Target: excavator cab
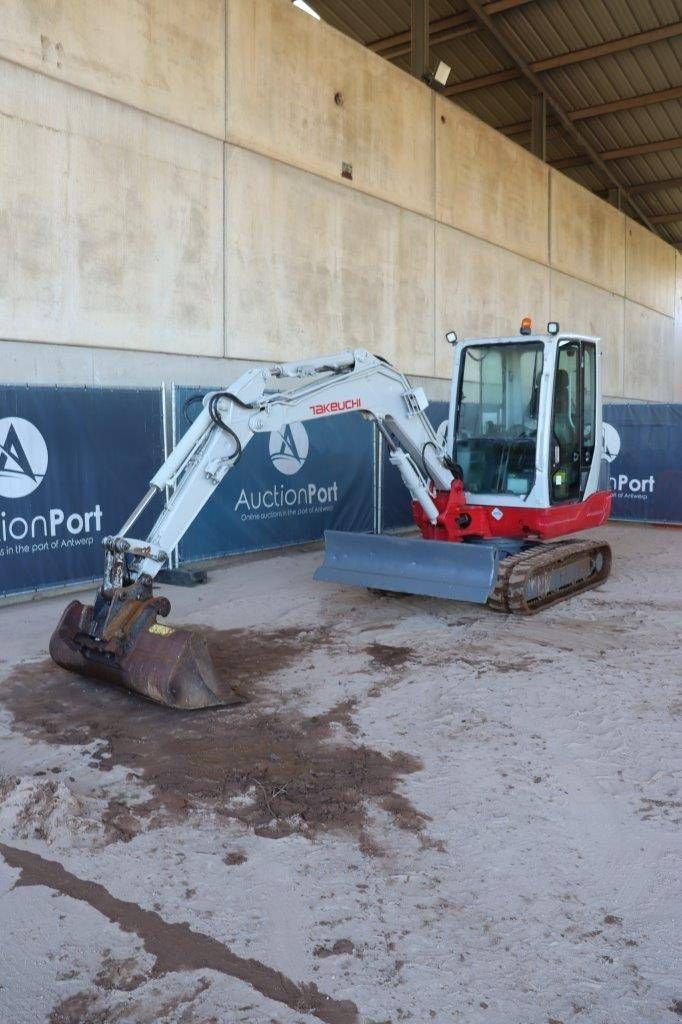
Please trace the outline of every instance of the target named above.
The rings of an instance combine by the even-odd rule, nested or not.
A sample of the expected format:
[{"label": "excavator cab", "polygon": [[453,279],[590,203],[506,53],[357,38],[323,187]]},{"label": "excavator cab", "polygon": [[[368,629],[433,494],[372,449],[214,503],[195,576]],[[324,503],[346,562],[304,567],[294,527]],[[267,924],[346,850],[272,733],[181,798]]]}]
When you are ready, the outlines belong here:
[{"label": "excavator cab", "polygon": [[[601,375],[598,338],[562,333],[557,323],[548,324],[547,334],[533,335],[529,319],[523,321],[520,335],[458,342],[454,331],[446,337],[454,349],[450,404],[444,448],[455,478],[448,492],[431,492],[438,513],[434,521],[416,501],[412,511],[422,539],[361,536],[327,532],[325,561],[315,578],[372,588],[485,603],[498,610],[530,614],[605,580],[612,560],[608,545],[593,541],[543,543],[604,523],[610,513],[611,494],[600,489]],[[423,541],[450,541],[430,549]]]},{"label": "excavator cab", "polygon": [[601,435],[601,405],[597,400],[600,386],[596,339],[557,333],[534,337],[522,336],[463,344],[455,359],[448,437],[451,457],[461,468],[467,492],[482,504],[537,506],[548,509],[564,502],[579,502],[598,490],[599,466],[594,457],[597,437]]}]

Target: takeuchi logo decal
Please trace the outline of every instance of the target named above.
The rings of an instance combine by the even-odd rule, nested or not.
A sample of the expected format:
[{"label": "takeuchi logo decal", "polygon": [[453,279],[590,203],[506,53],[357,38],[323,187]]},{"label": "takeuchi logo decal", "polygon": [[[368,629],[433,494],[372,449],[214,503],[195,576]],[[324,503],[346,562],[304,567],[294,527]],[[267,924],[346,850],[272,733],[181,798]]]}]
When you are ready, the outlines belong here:
[{"label": "takeuchi logo decal", "polygon": [[42,434],[30,421],[19,417],[0,418],[0,497],[16,499],[28,496],[39,487],[46,473],[48,464],[48,449]]},{"label": "takeuchi logo decal", "polygon": [[309,450],[309,438],[304,426],[300,422],[285,426],[279,431],[274,431],[270,434],[269,451],[272,463],[279,472],[285,475],[292,475],[298,472],[305,464]]}]

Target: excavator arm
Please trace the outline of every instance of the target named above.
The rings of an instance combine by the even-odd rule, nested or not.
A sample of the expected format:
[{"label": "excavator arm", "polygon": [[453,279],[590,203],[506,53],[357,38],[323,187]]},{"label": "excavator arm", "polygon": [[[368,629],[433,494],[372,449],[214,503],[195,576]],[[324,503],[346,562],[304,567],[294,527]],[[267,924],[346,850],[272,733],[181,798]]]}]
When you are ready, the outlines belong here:
[{"label": "excavator arm", "polygon": [[[92,606],[74,600],[66,609],[50,641],[50,654],[59,665],[78,673],[117,683],[153,701],[177,708],[194,708],[233,703],[237,699],[228,680],[216,678],[205,638],[192,631],[161,625],[156,616],[167,616],[171,606],[166,598],[153,595],[153,579],[220,483],[238,462],[255,434],[280,430],[287,425],[356,411],[374,421],[388,445],[389,458],[429,522],[435,524],[440,514],[431,493],[449,490],[454,478],[450,460],[424,413],[428,403],[422,388],[412,388],[406,378],[388,363],[361,348],[310,361],[286,363],[248,371],[227,389],[210,392],[203,400],[203,409],[151,480],[149,490],[116,535],[104,538],[105,560],[103,582]],[[156,495],[164,492],[170,496],[145,539],[130,534],[135,524]]]},{"label": "excavator arm", "polygon": [[[360,348],[307,362],[282,364],[248,371],[228,389],[207,394],[201,412],[150,482],[150,489],[116,536],[104,538],[106,554],[104,590],[110,592],[143,577],[153,579],[222,480],[238,462],[255,434],[277,431],[288,425],[356,411],[373,420],[386,440],[391,462],[396,466],[413,500],[417,501],[430,522],[436,523],[439,513],[429,493],[430,480],[438,490],[449,490],[453,479],[444,450],[424,412],[428,404],[422,388],[413,389],[405,377],[385,361]],[[173,491],[145,540],[127,535],[154,496],[168,488]]]}]

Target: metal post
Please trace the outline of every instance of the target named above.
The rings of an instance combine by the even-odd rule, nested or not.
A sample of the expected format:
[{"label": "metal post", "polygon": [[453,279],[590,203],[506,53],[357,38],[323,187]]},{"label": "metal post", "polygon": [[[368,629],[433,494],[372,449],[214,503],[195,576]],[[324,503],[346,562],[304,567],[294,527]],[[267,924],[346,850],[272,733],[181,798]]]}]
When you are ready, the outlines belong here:
[{"label": "metal post", "polygon": [[383,436],[374,422],[372,426],[373,436],[373,483],[374,505],[374,533],[379,534],[383,533],[383,459],[384,443]]},{"label": "metal post", "polygon": [[607,194],[608,202],[615,206],[619,211],[622,210],[623,191],[619,185],[618,187],[609,188]]},{"label": "metal post", "polygon": [[533,98],[531,112],[531,132],[530,149],[533,154],[544,162],[546,159],[546,142],[547,108],[545,94],[539,92]]},{"label": "metal post", "polygon": [[412,75],[419,79],[423,79],[428,70],[429,64],[429,0],[411,0],[411,48],[410,52],[411,56],[410,68]]}]

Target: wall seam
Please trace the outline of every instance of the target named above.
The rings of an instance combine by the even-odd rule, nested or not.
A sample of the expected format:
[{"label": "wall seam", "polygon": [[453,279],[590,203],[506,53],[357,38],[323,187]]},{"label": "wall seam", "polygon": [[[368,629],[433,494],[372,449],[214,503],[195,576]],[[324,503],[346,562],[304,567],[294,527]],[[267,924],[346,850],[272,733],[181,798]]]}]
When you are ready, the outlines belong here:
[{"label": "wall seam", "polygon": [[626,316],[627,312],[628,270],[628,241],[627,216],[624,216],[624,290],[622,301],[623,305],[623,356],[621,368],[621,391],[624,396],[625,392],[626,366],[626,362],[628,347],[628,333],[626,327],[627,323]]},{"label": "wall seam", "polygon": [[0,55],[0,62],[19,68],[26,72],[40,76],[67,88],[74,89],[81,93],[98,97],[98,98],[115,104],[123,108],[132,110],[160,121],[192,132],[203,137],[219,141],[221,140],[221,136],[172,118],[102,92],[51,74],[46,70],[29,66],[11,58]]},{"label": "wall seam", "polygon": [[432,97],[432,165],[433,169],[432,182],[432,207],[434,215],[432,219],[433,254],[433,280],[432,303],[432,349],[433,355],[432,366],[434,378],[436,377],[437,359],[437,345],[436,330],[438,321],[437,302],[437,275],[438,267],[437,234],[437,220],[435,215],[437,207],[437,119],[436,98],[434,93]]},{"label": "wall seam", "polygon": [[[135,358],[143,359],[147,356],[166,355],[172,358],[184,360],[209,360],[216,363],[216,369],[220,370],[221,366],[234,364],[247,369],[258,366],[270,366],[273,360],[254,358],[250,359],[236,356],[220,356],[179,352],[162,352],[132,349],[118,349],[103,347],[90,347],[80,344],[67,346],[72,349],[82,348],[88,357],[92,358],[93,367],[98,355],[120,353]],[[29,384],[33,386],[72,386],[134,388],[145,386],[142,382],[150,377],[147,371],[140,370],[139,382],[135,381],[129,384],[121,384],[117,382],[105,384],[98,382],[95,377],[85,385],[71,382],[61,383],[53,380],[27,381],[25,376],[3,380],[7,384]],[[406,370],[405,375],[410,382],[430,382],[447,387],[451,376],[438,376]],[[657,404],[681,404],[669,399],[652,399],[621,395],[604,395],[604,401],[622,401]],[[58,351],[65,349],[64,344],[59,342],[28,342],[11,339],[0,339],[0,345],[4,342],[11,344],[50,344]],[[214,386],[204,381],[202,386]],[[160,381],[164,373],[160,373]]]},{"label": "wall seam", "polygon": [[[131,110],[163,123],[189,131],[206,139],[221,142],[224,150],[227,144],[263,157],[311,176],[337,185],[352,193],[357,193],[425,218],[458,231],[467,236],[484,242],[500,250],[542,266],[546,266],[575,280],[585,283],[609,293],[628,298],[627,294],[611,290],[586,278],[579,277],[552,264],[550,246],[548,238],[548,258],[546,262],[524,254],[450,223],[436,216],[436,171],[434,165],[433,216],[412,206],[405,205],[356,185],[348,186],[334,177],[305,167],[276,156],[266,150],[228,139],[227,94],[225,104],[225,125],[223,137],[136,105],[50,74],[46,71],[31,67],[6,57],[0,57],[0,63],[6,63],[84,94],[92,95],[126,109]],[[227,58],[227,21],[229,4],[226,5],[224,72],[226,94]],[[672,320],[676,317],[645,303],[636,303]],[[661,238],[663,243],[676,252],[675,246]],[[548,223],[551,216],[551,206],[548,211]]]},{"label": "wall seam", "polygon": [[228,36],[229,0],[225,0],[224,25],[224,54],[223,77],[224,117],[222,148],[222,272],[222,305],[223,309],[222,328],[222,347],[223,357],[227,359],[228,347],[228,284],[227,261],[227,235],[228,231],[227,218],[227,164],[228,158],[227,147],[228,125],[229,121],[228,112],[229,97],[228,92]]}]

